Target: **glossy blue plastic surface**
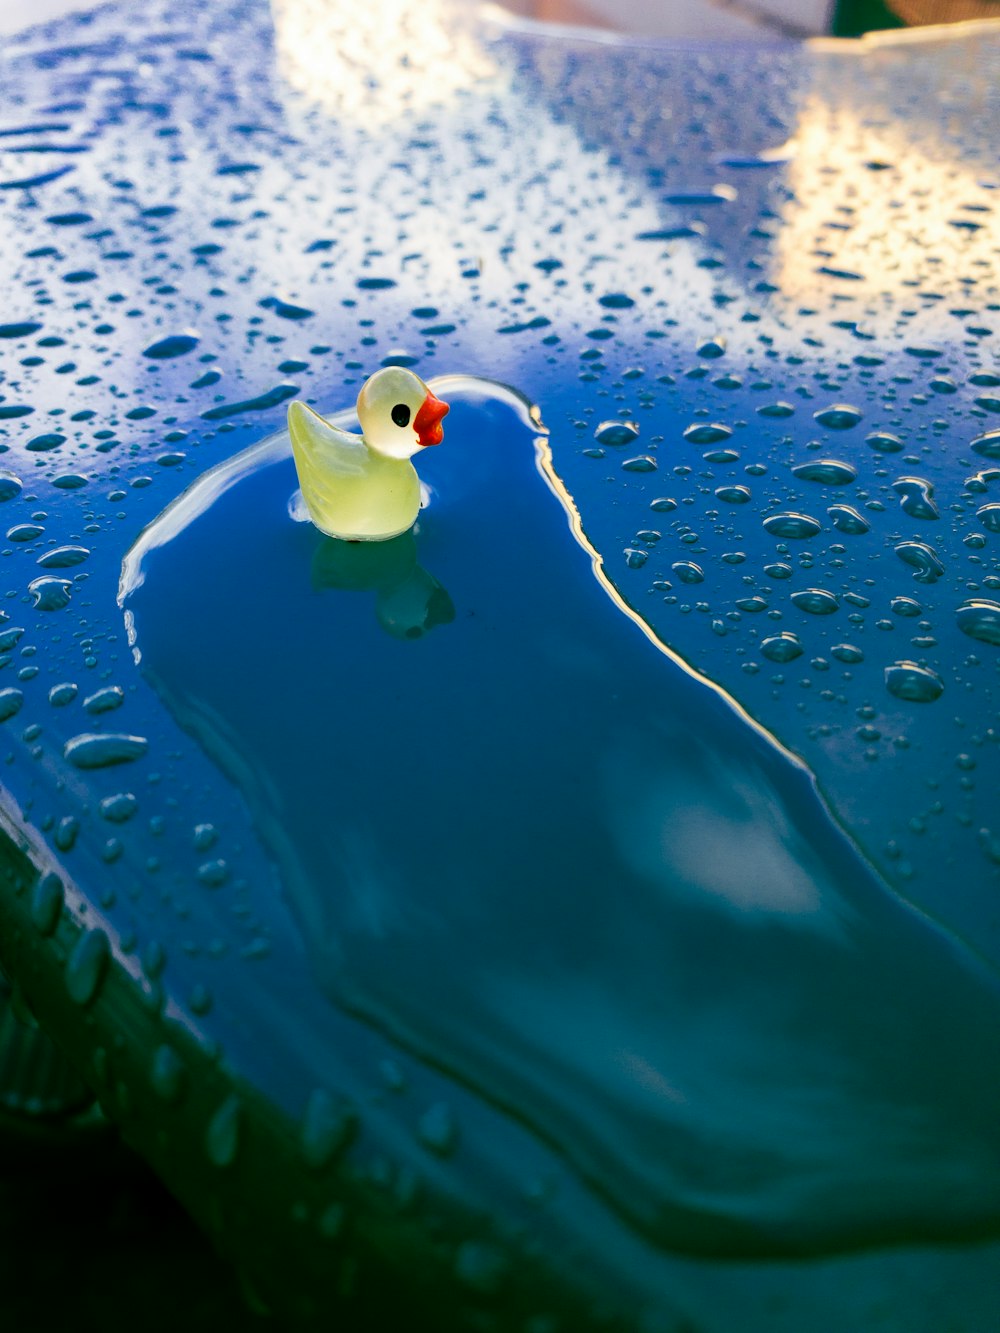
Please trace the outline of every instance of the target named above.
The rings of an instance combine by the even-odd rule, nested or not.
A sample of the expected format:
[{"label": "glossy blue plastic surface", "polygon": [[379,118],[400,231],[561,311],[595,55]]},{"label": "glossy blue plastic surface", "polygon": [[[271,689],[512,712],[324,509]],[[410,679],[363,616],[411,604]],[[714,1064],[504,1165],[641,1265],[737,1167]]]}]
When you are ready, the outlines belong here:
[{"label": "glossy blue plastic surface", "polygon": [[[305,1318],[351,1302],[363,1320],[393,1284],[430,1324],[718,1329],[874,1326],[938,1332],[941,1300],[960,1328],[993,1327],[998,1213],[997,623],[1000,618],[996,222],[997,30],[862,47],[664,48],[521,30],[431,4],[409,19],[277,1],[268,7],[111,9],[12,44],[5,57],[0,249],[12,277],[1,333],[8,617],[0,628],[7,834],[44,877],[15,873],[0,893],[3,963],[98,1085],[108,1109],[276,1307]],[[366,373],[409,363],[453,404],[442,447],[418,461],[431,497],[414,533],[373,552],[332,542],[289,516],[295,473],[281,437],[284,401],[300,393],[329,416],[349,408]]]}]

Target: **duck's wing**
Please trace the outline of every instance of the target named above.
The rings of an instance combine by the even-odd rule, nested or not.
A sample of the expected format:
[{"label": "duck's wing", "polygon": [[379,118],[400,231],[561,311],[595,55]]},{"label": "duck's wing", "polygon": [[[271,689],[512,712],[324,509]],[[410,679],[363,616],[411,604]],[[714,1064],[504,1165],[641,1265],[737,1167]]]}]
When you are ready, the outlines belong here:
[{"label": "duck's wing", "polygon": [[365,469],[368,453],[363,437],[343,430],[333,425],[297,399],[288,406],[288,427],[296,466],[304,495],[324,493],[339,478],[360,475]]}]

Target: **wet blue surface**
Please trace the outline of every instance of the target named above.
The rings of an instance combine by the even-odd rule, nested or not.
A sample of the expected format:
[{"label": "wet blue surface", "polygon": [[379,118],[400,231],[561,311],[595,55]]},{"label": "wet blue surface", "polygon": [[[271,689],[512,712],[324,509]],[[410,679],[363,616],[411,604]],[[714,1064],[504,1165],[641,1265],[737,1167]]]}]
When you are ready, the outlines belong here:
[{"label": "wet blue surface", "polygon": [[[333,1191],[354,1210],[343,1262],[404,1273],[406,1251],[371,1239],[377,1188],[439,1249],[457,1322],[479,1301],[512,1326],[545,1312],[511,1275],[577,1292],[574,1326],[615,1318],[630,1327],[863,1327],[881,1309],[902,1328],[993,1327],[996,1247],[912,1248],[799,1265],[691,1260],[685,1254],[836,1252],[885,1240],[985,1238],[994,1228],[997,909],[997,355],[995,32],[852,49],[618,46],[450,18],[434,5],[397,34],[373,6],[348,20],[288,4],[107,11],[25,36],[0,55],[0,245],[10,283],[0,333],[5,593],[0,645],[7,827],[66,888],[4,901],[6,967],[92,1008],[81,1052],[130,1027],[100,996],[124,976],[171,1041],[216,1053],[243,1101],[309,1127],[319,1090],[350,1098],[362,1127]],[[143,660],[133,663],[116,594],[121,566],[145,527],[209,467],[282,429],[285,401],[299,393],[330,413],[349,407],[365,374],[387,362],[505,382],[541,409],[558,496],[535,470],[531,421],[503,395],[459,386],[432,502],[415,535],[364,571],[287,517],[290,466],[269,454],[218,497],[211,477],[152,531],[180,534],[143,557],[149,581],[128,599]],[[206,1136],[208,1161],[240,1159],[229,1102]],[[566,524],[575,509],[598,570]]]}]

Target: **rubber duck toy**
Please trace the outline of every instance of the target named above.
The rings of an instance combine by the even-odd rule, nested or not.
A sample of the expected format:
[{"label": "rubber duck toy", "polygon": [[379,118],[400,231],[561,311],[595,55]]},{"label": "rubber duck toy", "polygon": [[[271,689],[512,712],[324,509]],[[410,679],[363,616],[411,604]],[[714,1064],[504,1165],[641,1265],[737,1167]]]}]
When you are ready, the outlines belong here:
[{"label": "rubber duck toy", "polygon": [[333,425],[300,401],[293,401],[288,408],[288,426],[302,498],[312,522],[326,535],[348,541],[385,541],[407,531],[415,522],[420,506],[420,481],[410,458],[420,449],[441,443],[443,435],[442,419],[450,410],[415,373],[402,367],[388,367],[377,372],[364,383],[357,400],[357,414],[363,434],[357,435]]}]

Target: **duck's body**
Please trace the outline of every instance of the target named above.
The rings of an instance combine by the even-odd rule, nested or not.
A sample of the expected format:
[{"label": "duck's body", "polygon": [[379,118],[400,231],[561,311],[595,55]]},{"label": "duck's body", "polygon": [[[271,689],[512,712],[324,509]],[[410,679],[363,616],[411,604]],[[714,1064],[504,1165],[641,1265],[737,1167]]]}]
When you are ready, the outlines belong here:
[{"label": "duck's body", "polygon": [[288,426],[303,500],[312,522],[328,536],[354,541],[388,540],[410,529],[420,509],[420,481],[410,458],[420,448],[439,443],[443,433],[440,420],[448,410],[411,371],[391,367],[369,378],[358,397],[358,413],[364,434],[358,435],[336,427],[298,400],[289,405]]}]

